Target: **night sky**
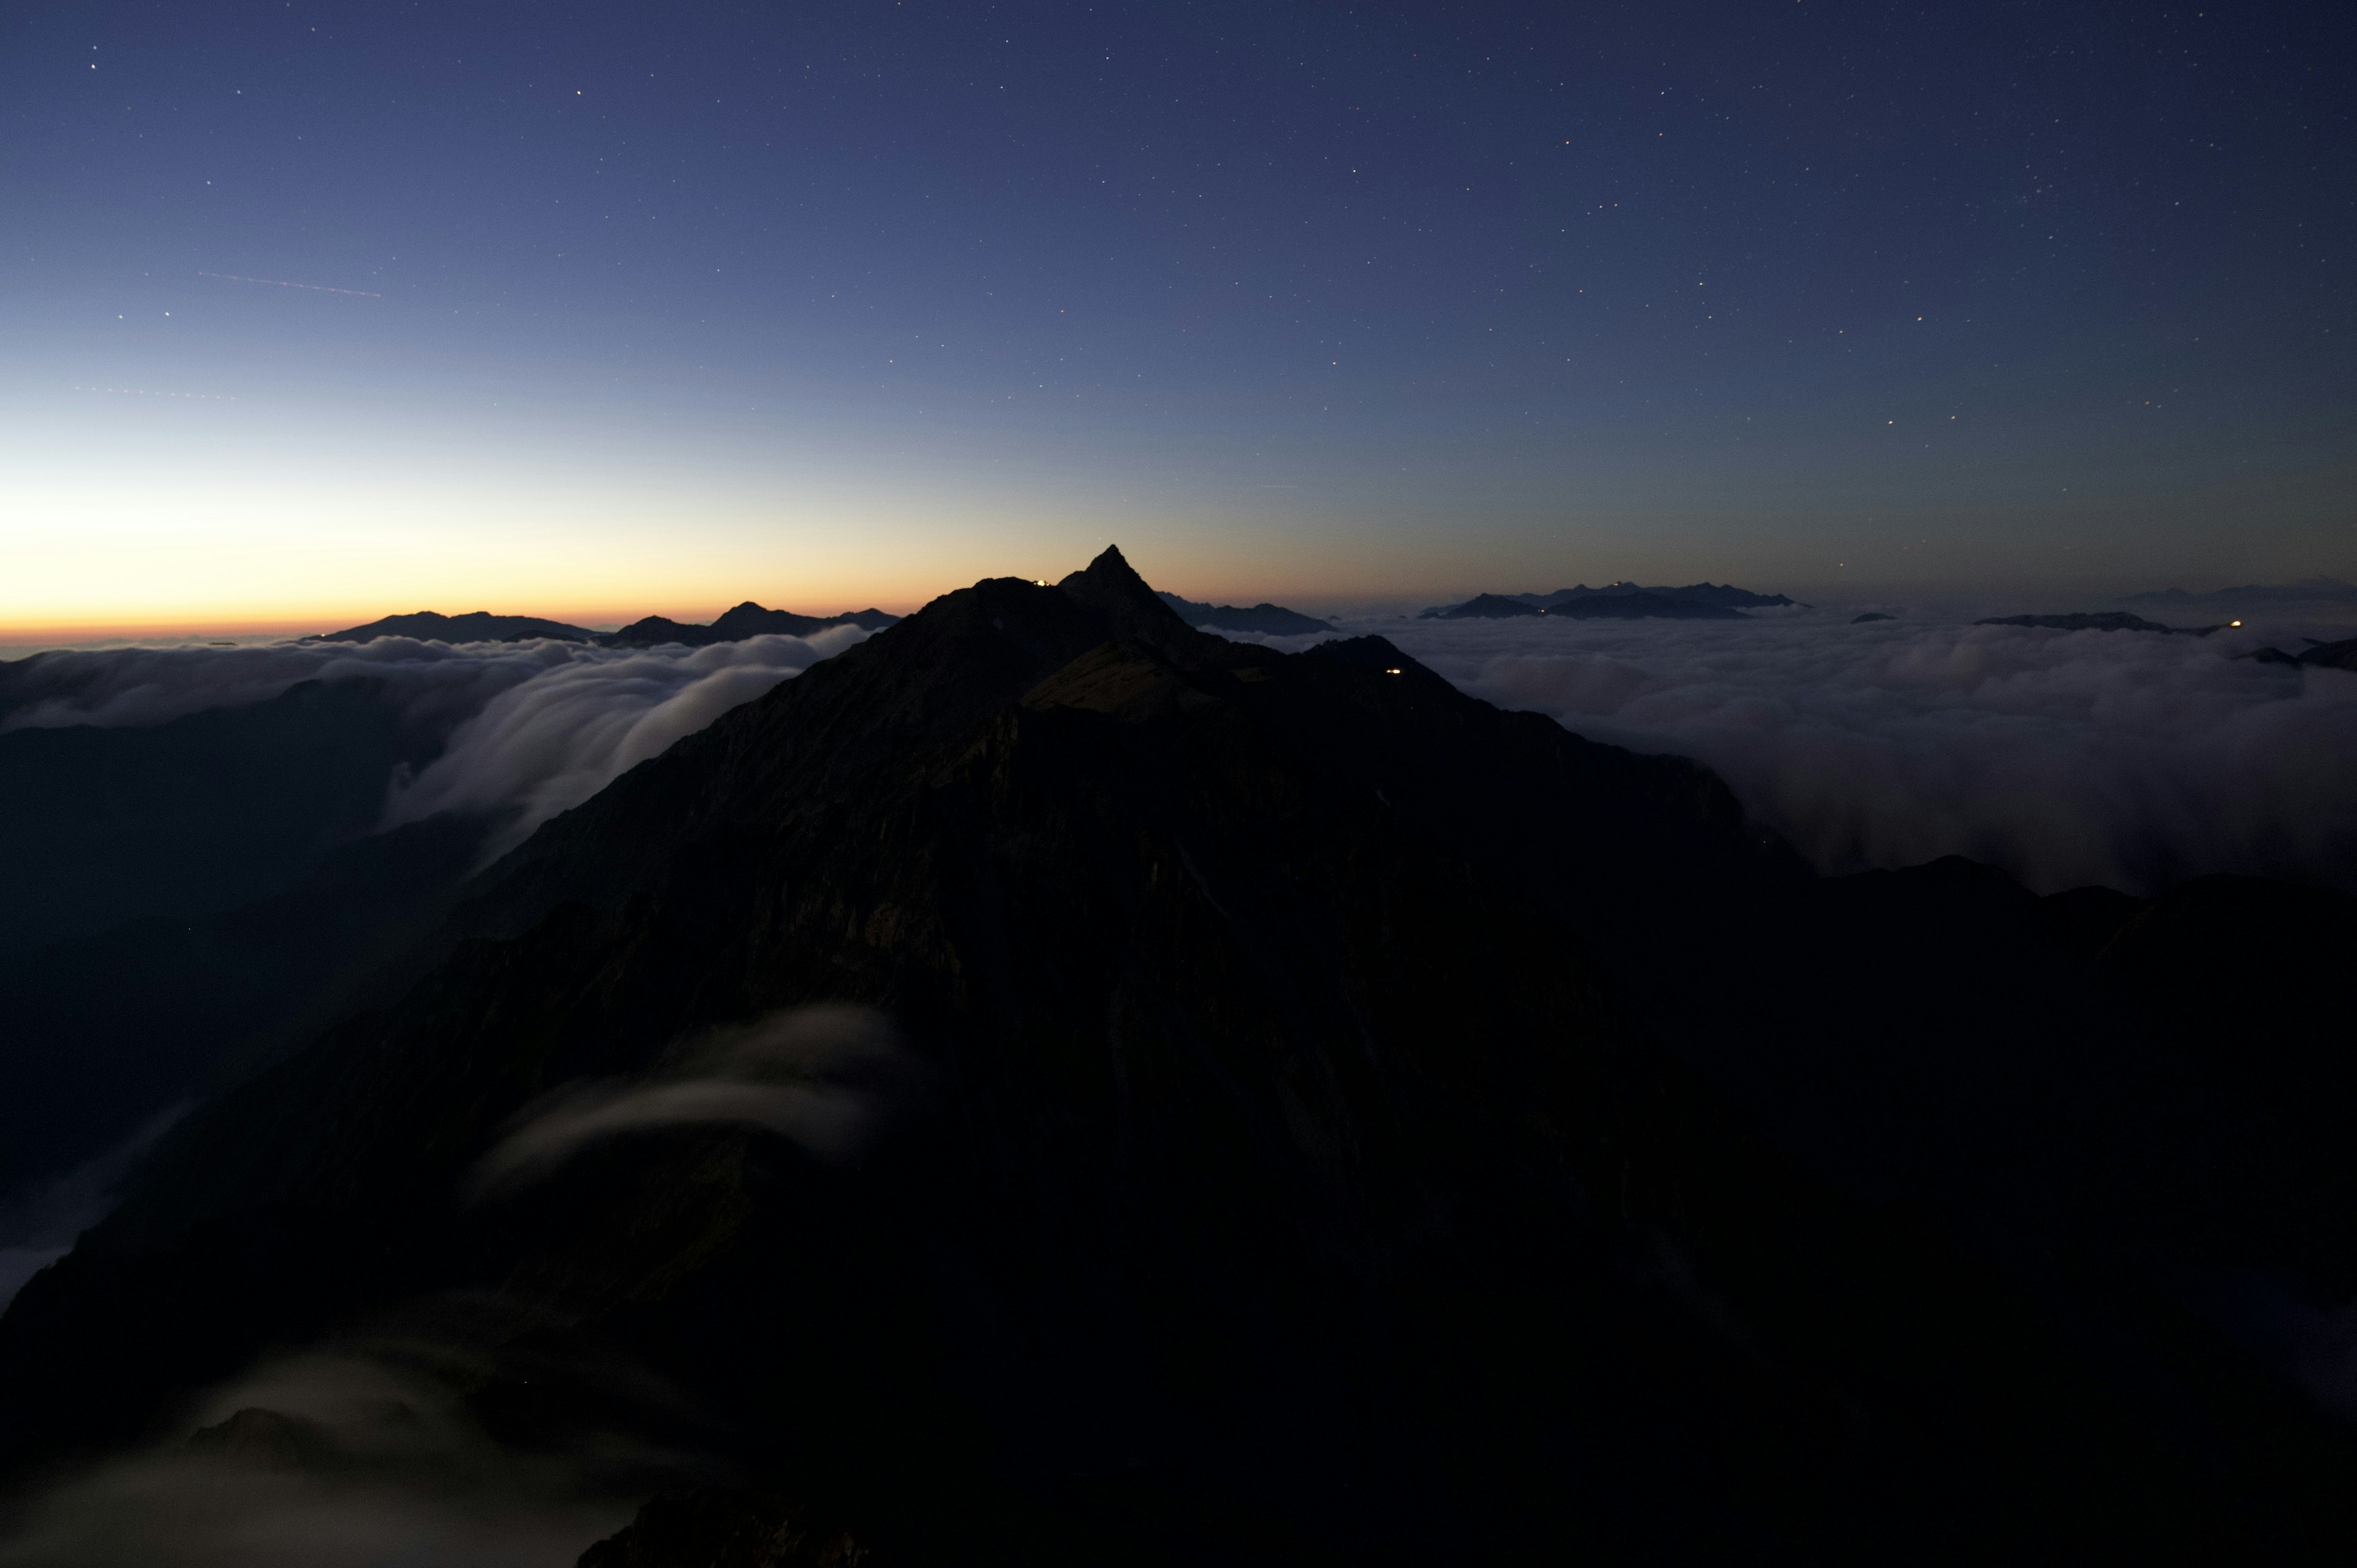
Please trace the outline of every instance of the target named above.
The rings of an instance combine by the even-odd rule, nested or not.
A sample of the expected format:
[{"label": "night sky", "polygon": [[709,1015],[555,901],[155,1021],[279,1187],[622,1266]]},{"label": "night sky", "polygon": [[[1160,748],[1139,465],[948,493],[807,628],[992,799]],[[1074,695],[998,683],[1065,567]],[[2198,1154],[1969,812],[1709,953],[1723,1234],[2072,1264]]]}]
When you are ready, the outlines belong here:
[{"label": "night sky", "polygon": [[1636,577],[1835,593],[1844,585],[2072,592],[2357,575],[2357,145],[2348,75],[2357,32],[2341,7],[1628,5],[942,5],[334,6],[16,5],[0,31],[0,628],[286,620],[413,609],[703,616],[746,596],[809,611],[904,607],[982,575],[1060,575],[1114,538],[1159,583],[1200,596],[1339,604]]}]

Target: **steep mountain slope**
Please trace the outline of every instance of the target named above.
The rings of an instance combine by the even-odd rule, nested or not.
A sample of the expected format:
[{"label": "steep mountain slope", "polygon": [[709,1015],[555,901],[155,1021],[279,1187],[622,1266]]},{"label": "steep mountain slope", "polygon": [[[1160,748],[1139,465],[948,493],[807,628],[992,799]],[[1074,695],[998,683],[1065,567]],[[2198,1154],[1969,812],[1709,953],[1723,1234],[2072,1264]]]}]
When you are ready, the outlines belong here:
[{"label": "steep mountain slope", "polygon": [[[255,1357],[407,1302],[496,1299],[511,1326],[468,1376],[479,1418],[517,1443],[621,1432],[800,1497],[888,1562],[1925,1559],[2177,1550],[2328,1525],[2342,1442],[2286,1391],[2195,1337],[2182,1360],[2248,1439],[2224,1466],[2150,1415],[2081,1307],[2153,1305],[2140,1284],[2056,1295],[1996,1246],[1960,1247],[1943,1215],[1995,1212],[1981,1156],[2021,1119],[1969,1113],[1947,1191],[1906,1191],[1896,1159],[1921,1078],[1872,1057],[1867,1020],[1953,1010],[1904,995],[1940,962],[2038,954],[2040,983],[1973,1019],[2006,1021],[2062,996],[2061,1030],[2101,1022],[2084,968],[2116,962],[2137,908],[2053,903],[1949,875],[1823,886],[1751,830],[1706,769],[1603,746],[1465,697],[1375,638],[1283,656],[1192,631],[1112,553],[1053,589],[998,579],[951,595],[645,763],[496,865],[410,966],[423,977],[188,1122],[112,1217],[0,1320],[0,1461],[17,1472],[170,1427],[180,1398]],[[807,1019],[866,1043],[807,1063],[790,1117],[750,1079],[720,1085],[736,1109],[586,1144],[539,1177],[483,1194],[484,1164],[554,1091],[586,1079],[716,1104],[705,1033],[815,1004],[860,1004],[892,1025]],[[856,1155],[815,1136],[820,1107],[856,1107],[879,1129]],[[614,1561],[662,1562],[662,1512]]]},{"label": "steep mountain slope", "polygon": [[268,702],[213,709],[146,727],[21,728],[0,735],[0,865],[6,866],[6,898],[0,901],[0,954],[21,952],[48,941],[91,934],[136,918],[184,917],[229,909],[295,885],[334,846],[369,832],[382,816],[387,782],[397,763],[420,763],[438,751],[444,736],[434,725],[408,719],[380,681],[305,681]]},{"label": "steep mountain slope", "polygon": [[[378,947],[418,933],[407,929],[465,879],[490,824],[446,815],[332,849],[296,886],[231,911],[151,918],[0,959],[0,1014],[8,1023],[0,1052],[0,1207],[24,1184],[69,1170],[122,1141],[158,1113],[211,1089],[228,1054],[248,1047],[262,1051],[281,1030],[321,1027],[334,1018],[306,1014],[350,967],[386,956]],[[0,1228],[0,1247],[18,1240]]]}]

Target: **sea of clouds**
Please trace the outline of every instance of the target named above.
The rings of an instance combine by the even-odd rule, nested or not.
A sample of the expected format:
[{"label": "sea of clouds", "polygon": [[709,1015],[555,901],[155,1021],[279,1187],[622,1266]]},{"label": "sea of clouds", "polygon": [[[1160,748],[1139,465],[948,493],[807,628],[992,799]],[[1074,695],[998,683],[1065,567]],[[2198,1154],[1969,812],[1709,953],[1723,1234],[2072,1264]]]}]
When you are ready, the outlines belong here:
[{"label": "sea of clouds", "polygon": [[770,635],[696,649],[583,650],[576,645],[542,644],[571,650],[571,656],[493,695],[455,731],[443,755],[412,777],[395,779],[389,800],[388,827],[442,812],[506,814],[506,823],[486,850],[494,856],[521,843],[540,822],[587,800],[617,777],[736,706],[870,635],[846,623],[802,637]]},{"label": "sea of clouds", "polygon": [[587,800],[613,779],[737,705],[870,635],[846,623],[801,637],[772,635],[701,648],[610,649],[552,640],[456,645],[396,637],[359,644],[294,642],[240,648],[134,648],[53,652],[0,666],[0,733],[30,727],[148,725],[210,708],[268,701],[303,681],[376,680],[409,725],[440,741],[440,754],[422,768],[389,779],[385,828],[449,811],[500,819],[488,854],[504,853],[546,819]]},{"label": "sea of clouds", "polygon": [[[2357,888],[2357,674],[2242,658],[2266,642],[2297,650],[2301,635],[2347,637],[2346,625],[2260,622],[2203,637],[1978,626],[1965,610],[1851,625],[1851,610],[1793,608],[1732,621],[1432,621],[1390,617],[1343,621],[1340,633],[1380,632],[1472,695],[1551,715],[1579,734],[1639,749],[1692,755],[1719,770],[1747,806],[1823,870],[1835,874],[1961,854],[1998,865],[2041,892],[2095,883],[2142,893],[2211,871],[2264,874]],[[451,811],[499,817],[494,854],[715,717],[868,635],[847,624],[802,638],[767,637],[701,649],[612,650],[549,641],[454,646],[404,639],[225,649],[125,649],[57,654],[0,666],[0,731],[30,725],[153,724],[213,705],[266,700],[303,679],[378,678],[409,717],[446,738],[435,761],[388,782],[385,826]],[[1307,647],[1316,637],[1249,639],[1287,650]]]},{"label": "sea of clouds", "polygon": [[[1344,621],[1342,634],[1380,633],[1467,692],[1509,708],[1544,712],[1580,735],[1641,750],[1694,756],[1718,770],[1750,811],[1829,874],[1911,865],[1954,854],[1997,865],[2041,893],[2096,883],[2144,894],[2190,875],[2231,871],[2357,887],[2357,673],[2263,663],[2242,656],[2266,642],[2298,650],[2301,634],[2348,637],[2346,626],[2257,623],[2204,637],[1974,625],[1968,612],[1851,625],[1847,611],[1764,612],[1740,621],[1428,621],[1407,618]],[[1317,638],[1253,639],[1300,649]]]}]

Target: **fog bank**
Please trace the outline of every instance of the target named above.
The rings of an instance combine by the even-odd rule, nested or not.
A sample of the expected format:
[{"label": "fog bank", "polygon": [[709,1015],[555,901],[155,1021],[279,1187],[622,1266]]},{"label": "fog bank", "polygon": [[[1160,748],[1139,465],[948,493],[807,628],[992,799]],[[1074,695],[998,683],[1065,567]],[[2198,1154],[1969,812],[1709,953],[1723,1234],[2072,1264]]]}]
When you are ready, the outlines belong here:
[{"label": "fog bank", "polygon": [[[1382,634],[1469,693],[1507,707],[1546,713],[1580,735],[1644,751],[1691,755],[1718,769],[1748,808],[1829,874],[1911,865],[1952,854],[1996,864],[2040,892],[2097,883],[2139,893],[2214,871],[2266,875],[2357,888],[2357,675],[2235,658],[2266,642],[2292,648],[2339,628],[2260,621],[2207,637],[1975,626],[1967,614],[1851,625],[1847,607],[1724,622],[1367,621],[1344,629]],[[1303,648],[1317,639],[1264,639],[1275,647]]]},{"label": "fog bank", "polygon": [[151,726],[207,709],[265,702],[304,681],[373,680],[413,733],[440,753],[414,773],[389,777],[382,827],[391,828],[444,811],[503,818],[486,853],[504,853],[544,820],[588,798],[614,778],[734,707],[870,635],[847,622],[802,637],[770,635],[700,648],[609,649],[553,640],[457,645],[392,637],[363,644],[290,643],[246,648],[142,648],[59,651],[0,665],[0,732],[30,728]]},{"label": "fog bank", "polygon": [[395,779],[390,793],[386,826],[421,820],[437,812],[506,813],[511,819],[487,847],[487,859],[513,847],[544,821],[588,799],[622,773],[712,722],[716,716],[870,635],[845,623],[802,638],[774,635],[696,649],[583,650],[494,694],[453,733],[442,756],[411,778]]}]

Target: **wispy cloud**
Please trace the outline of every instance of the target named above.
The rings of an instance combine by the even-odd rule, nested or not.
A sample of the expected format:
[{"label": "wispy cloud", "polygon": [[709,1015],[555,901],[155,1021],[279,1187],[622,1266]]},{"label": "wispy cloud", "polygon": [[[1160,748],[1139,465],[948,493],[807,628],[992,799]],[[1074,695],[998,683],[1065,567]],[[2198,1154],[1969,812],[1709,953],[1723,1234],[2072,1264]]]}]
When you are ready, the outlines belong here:
[{"label": "wispy cloud", "polygon": [[395,781],[386,825],[424,819],[437,812],[512,812],[512,818],[488,847],[487,855],[505,853],[544,820],[585,800],[617,777],[737,705],[869,635],[847,624],[802,637],[768,636],[694,650],[581,650],[494,694],[454,732],[443,755],[410,779]]},{"label": "wispy cloud", "polygon": [[816,1006],[780,1012],[747,1026],[715,1032],[676,1053],[669,1068],[641,1079],[576,1084],[546,1097],[520,1117],[517,1125],[480,1163],[469,1183],[476,1197],[493,1196],[544,1176],[593,1144],[630,1133],[692,1124],[749,1126],[785,1136],[821,1159],[842,1159],[857,1152],[895,1102],[918,1086],[920,1070],[879,1014],[850,1006]]}]

